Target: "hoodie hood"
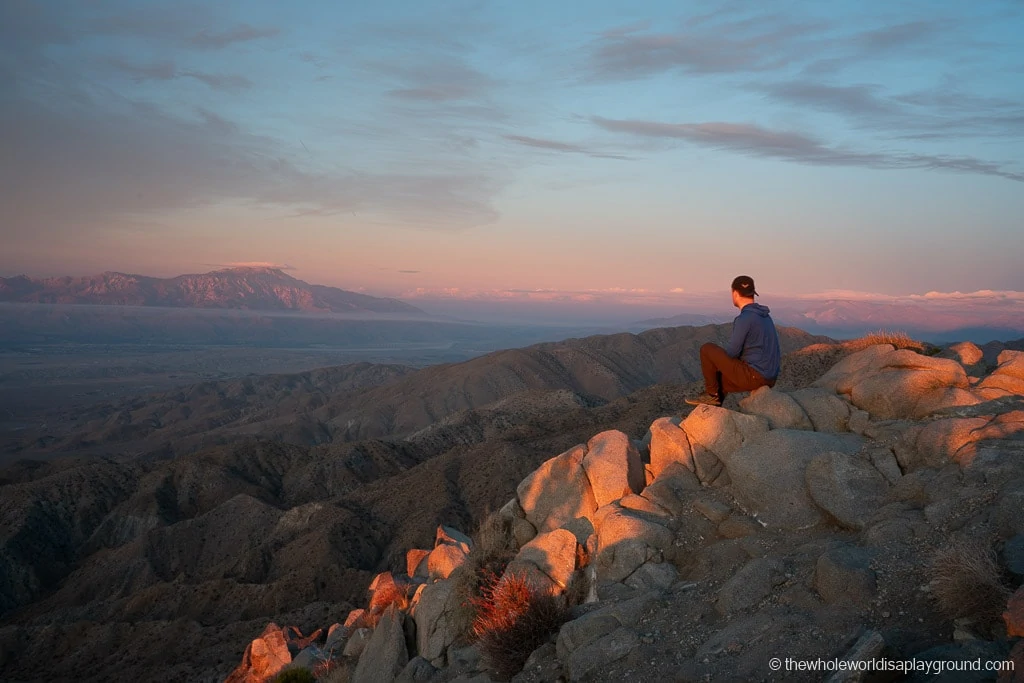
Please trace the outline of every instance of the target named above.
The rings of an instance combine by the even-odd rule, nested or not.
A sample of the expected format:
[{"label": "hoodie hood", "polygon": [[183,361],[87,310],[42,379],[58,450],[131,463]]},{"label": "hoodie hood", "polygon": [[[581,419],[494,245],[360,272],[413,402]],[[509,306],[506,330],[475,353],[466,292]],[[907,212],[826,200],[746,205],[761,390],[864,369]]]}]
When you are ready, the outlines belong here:
[{"label": "hoodie hood", "polygon": [[740,314],[755,314],[761,317],[769,317],[770,309],[766,306],[756,303],[745,305]]}]

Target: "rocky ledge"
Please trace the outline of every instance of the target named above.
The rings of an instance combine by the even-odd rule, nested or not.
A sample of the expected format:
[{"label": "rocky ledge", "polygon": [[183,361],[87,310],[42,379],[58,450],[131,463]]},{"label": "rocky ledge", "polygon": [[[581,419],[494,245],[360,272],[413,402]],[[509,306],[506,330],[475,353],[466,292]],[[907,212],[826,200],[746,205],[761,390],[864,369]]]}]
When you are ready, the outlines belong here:
[{"label": "rocky ledge", "polygon": [[[994,367],[986,366],[980,349],[965,343],[936,358],[882,344],[848,355],[808,388],[787,392],[763,388],[740,400],[737,411],[701,405],[686,416],[658,418],[642,441],[609,430],[547,461],[519,484],[515,496],[495,514],[481,544],[511,549],[491,587],[520,576],[535,593],[556,598],[562,615],[513,680],[618,680],[626,678],[693,680],[822,679],[822,673],[771,670],[769,660],[914,659],[920,662],[971,660],[1000,662],[1011,657],[1024,672],[1024,592],[1018,590],[1024,573],[1024,352],[1003,351]],[[273,624],[250,644],[230,683],[269,681],[283,672],[303,667],[323,680],[384,681],[492,680],[500,672],[469,626],[480,601],[467,600],[466,585],[479,585],[482,563],[473,556],[490,553],[453,528],[439,527],[433,549],[409,549],[404,569],[378,575],[371,586],[367,607],[308,637]],[[998,674],[981,672],[973,680],[994,680]]]}]

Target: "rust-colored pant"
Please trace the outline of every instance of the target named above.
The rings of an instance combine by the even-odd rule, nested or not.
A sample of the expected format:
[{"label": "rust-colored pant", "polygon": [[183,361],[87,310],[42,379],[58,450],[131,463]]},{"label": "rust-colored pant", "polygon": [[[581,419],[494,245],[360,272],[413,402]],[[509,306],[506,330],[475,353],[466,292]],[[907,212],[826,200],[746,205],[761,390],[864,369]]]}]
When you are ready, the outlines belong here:
[{"label": "rust-colored pant", "polygon": [[723,400],[727,393],[733,392],[752,391],[762,386],[774,386],[775,380],[769,381],[744,361],[729,357],[723,348],[713,343],[706,343],[700,349],[701,366],[707,393],[718,397]]}]

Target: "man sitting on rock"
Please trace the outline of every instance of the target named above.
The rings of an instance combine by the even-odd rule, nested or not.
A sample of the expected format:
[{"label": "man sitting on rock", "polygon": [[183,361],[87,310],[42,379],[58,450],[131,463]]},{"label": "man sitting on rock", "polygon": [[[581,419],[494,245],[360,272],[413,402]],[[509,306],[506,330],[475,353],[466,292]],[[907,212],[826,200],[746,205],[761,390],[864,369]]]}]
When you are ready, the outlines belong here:
[{"label": "man sitting on rock", "polygon": [[780,370],[780,350],[778,336],[768,307],[755,303],[754,297],[758,296],[752,277],[740,275],[732,281],[732,304],[740,310],[740,314],[735,318],[728,346],[724,349],[714,343],[705,343],[700,350],[700,360],[705,383],[705,391],[698,398],[685,400],[692,405],[708,405],[721,406],[727,392],[751,391],[762,386],[774,386]]}]

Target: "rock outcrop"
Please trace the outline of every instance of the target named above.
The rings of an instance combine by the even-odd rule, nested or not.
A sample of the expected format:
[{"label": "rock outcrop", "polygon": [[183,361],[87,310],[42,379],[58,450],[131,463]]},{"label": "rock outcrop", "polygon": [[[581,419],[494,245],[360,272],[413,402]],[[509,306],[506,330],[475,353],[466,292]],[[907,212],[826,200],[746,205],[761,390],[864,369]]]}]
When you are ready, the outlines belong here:
[{"label": "rock outcrop", "polygon": [[644,470],[639,453],[624,433],[614,430],[598,434],[587,443],[587,453],[583,460],[583,467],[591,486],[598,508],[620,499],[630,493],[639,493],[645,486]]},{"label": "rock outcrop", "polygon": [[1019,351],[1005,350],[998,355],[998,365],[992,373],[980,381],[976,389],[978,395],[987,400],[996,399],[1008,396],[1019,396],[1024,395],[1024,352]]},{"label": "rock outcrop", "polygon": [[598,507],[591,484],[583,465],[587,450],[585,446],[580,445],[548,461],[520,483],[517,489],[519,505],[525,514],[525,518],[540,532],[551,531],[579,517],[591,518]]},{"label": "rock outcrop", "polygon": [[352,678],[353,683],[391,683],[404,668],[409,660],[404,628],[405,616],[396,606],[392,605],[384,613],[360,656]]},{"label": "rock outcrop", "polygon": [[241,663],[237,669],[227,678],[225,683],[262,683],[276,675],[286,666],[292,662],[292,657],[288,647],[286,632],[274,623],[269,623],[261,635],[250,643],[247,647]]},{"label": "rock outcrop", "polygon": [[969,391],[970,383],[963,367],[954,360],[929,357],[907,349],[897,350],[889,345],[878,345],[852,355],[841,361],[816,382],[815,386],[829,389],[848,397],[852,404],[867,411],[877,419],[921,419],[941,409],[978,404],[982,399]]},{"label": "rock outcrop", "polygon": [[[967,346],[944,358],[934,358],[884,345],[849,354],[811,387],[791,391],[762,388],[740,401],[738,411],[707,406],[652,421],[647,437],[637,442],[621,431],[605,431],[550,459],[523,479],[499,514],[517,551],[504,572],[528,577],[542,592],[576,602],[557,634],[533,653],[516,681],[611,679],[632,675],[655,653],[679,658],[677,679],[701,679],[722,668],[736,679],[762,676],[765,652],[792,657],[824,657],[856,662],[879,656],[887,645],[879,632],[862,630],[866,618],[886,624],[896,619],[886,601],[905,606],[921,601],[922,579],[905,580],[907,545],[941,547],[951,534],[1000,534],[1007,542],[1004,560],[1024,577],[1015,549],[1024,542],[1024,413],[995,390],[1013,385],[1022,361],[1012,351],[1001,354],[994,372],[984,375],[980,355]],[[454,582],[472,548],[469,540],[453,529],[441,527],[431,551],[409,551],[403,576],[378,575],[367,610],[353,615],[344,627],[349,644],[362,637],[353,680],[415,680],[417,676],[488,676],[478,649],[458,645]],[[1005,619],[1010,637],[1024,636],[1020,591],[1007,608]],[[276,631],[270,629],[248,649],[243,667],[251,665]],[[367,630],[366,615],[380,615],[374,630]],[[691,640],[676,638],[680,628],[693,635]],[[712,631],[701,630],[709,618],[717,625]],[[969,361],[972,381],[961,363]]]},{"label": "rock outcrop", "polygon": [[861,438],[851,434],[842,435],[794,430],[778,429],[767,433],[762,439],[748,444],[728,456],[725,462],[732,485],[731,489],[739,502],[752,514],[771,526],[793,530],[819,523],[825,519],[824,512],[814,501],[806,484],[806,470],[813,460],[827,453],[836,453],[852,458],[863,446]]}]

